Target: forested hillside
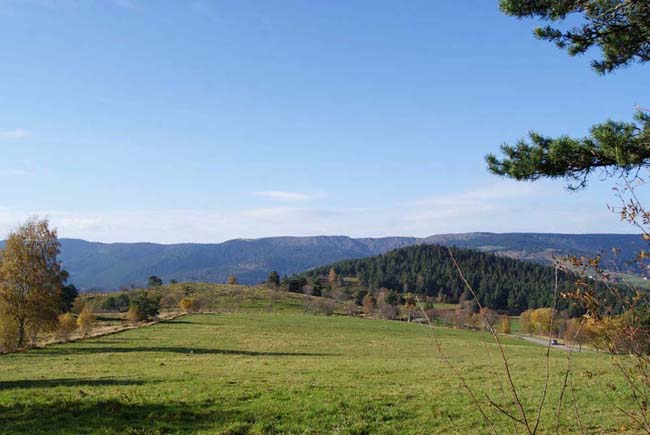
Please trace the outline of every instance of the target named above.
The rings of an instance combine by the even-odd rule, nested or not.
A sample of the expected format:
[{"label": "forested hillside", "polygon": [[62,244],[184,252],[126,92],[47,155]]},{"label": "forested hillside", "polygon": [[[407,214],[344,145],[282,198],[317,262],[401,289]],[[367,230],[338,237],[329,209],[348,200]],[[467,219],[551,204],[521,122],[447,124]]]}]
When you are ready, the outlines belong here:
[{"label": "forested hillside", "polygon": [[[402,293],[411,292],[436,298],[440,301],[455,302],[471,298],[454,265],[447,248],[439,245],[419,245],[395,250],[386,254],[363,259],[355,259],[343,261],[309,271],[303,275],[312,281],[328,276],[333,268],[341,284],[351,283],[372,291],[384,288]],[[555,268],[469,249],[452,248],[452,252],[465,276],[476,292],[481,303],[490,308],[518,313],[528,308],[552,306],[555,277]],[[558,289],[560,293],[573,290],[579,277],[575,274],[559,271],[558,276]],[[561,300],[559,308],[568,308],[568,301]]]}]

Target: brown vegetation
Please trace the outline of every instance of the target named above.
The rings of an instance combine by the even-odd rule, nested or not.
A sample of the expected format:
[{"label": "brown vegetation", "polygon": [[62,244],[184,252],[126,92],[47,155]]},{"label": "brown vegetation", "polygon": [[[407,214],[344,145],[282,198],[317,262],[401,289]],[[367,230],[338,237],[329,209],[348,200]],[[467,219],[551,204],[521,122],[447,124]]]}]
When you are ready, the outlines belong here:
[{"label": "brown vegetation", "polygon": [[187,313],[193,313],[198,311],[199,309],[199,302],[196,298],[192,297],[184,297],[179,301],[179,305],[182,310]]},{"label": "brown vegetation", "polygon": [[145,318],[145,317],[144,313],[140,310],[138,306],[134,305],[132,305],[127,312],[126,317],[129,322],[134,323],[142,322]]},{"label": "brown vegetation", "polygon": [[82,309],[78,316],[77,321],[77,325],[81,334],[84,336],[88,336],[96,324],[96,317],[90,305],[85,305]]}]

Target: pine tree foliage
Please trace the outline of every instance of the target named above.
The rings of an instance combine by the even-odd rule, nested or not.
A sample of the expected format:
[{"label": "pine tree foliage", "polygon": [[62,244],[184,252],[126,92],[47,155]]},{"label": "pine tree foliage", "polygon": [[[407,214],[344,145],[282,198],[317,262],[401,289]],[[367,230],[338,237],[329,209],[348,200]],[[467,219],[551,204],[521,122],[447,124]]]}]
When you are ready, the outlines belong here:
[{"label": "pine tree foliage", "polygon": [[501,10],[507,14],[521,18],[535,18],[551,22],[557,25],[569,20],[578,24],[564,29],[549,25],[535,28],[534,33],[537,38],[552,42],[572,56],[583,54],[595,47],[601,48],[602,58],[592,62],[592,67],[599,73],[604,74],[635,62],[642,63],[650,61],[650,2],[646,0],[501,0],[500,4]]},{"label": "pine tree foliage", "polygon": [[529,135],[530,141],[521,140],[515,145],[502,145],[503,158],[500,159],[490,153],[486,158],[489,170],[495,174],[521,180],[533,181],[543,177],[553,178],[564,177],[569,180],[571,188],[584,187],[590,174],[597,169],[605,171],[610,175],[629,173],[650,166],[650,114],[639,112],[635,115],[636,122],[631,123],[610,121],[593,126],[588,136],[578,139],[565,136],[557,138],[546,137],[534,132]]},{"label": "pine tree foliage", "polygon": [[[639,111],[632,122],[619,122],[610,120],[593,126],[588,136],[579,139],[563,136],[552,138],[534,132],[529,134],[529,141],[522,140],[514,145],[502,145],[502,158],[490,154],[486,156],[488,169],[495,174],[521,180],[536,180],[542,177],[554,178],[567,177],[571,189],[584,187],[590,174],[596,169],[601,169],[606,176],[623,175],[648,167],[650,163],[650,116]],[[538,38],[552,42],[573,56],[586,53],[591,49],[600,48],[602,58],[591,63],[596,73],[605,74],[634,63],[644,63],[650,61],[650,0],[500,0],[500,6],[503,13],[520,18],[534,18],[554,24],[536,28],[534,32]],[[574,23],[562,29],[558,27],[567,22]]]}]

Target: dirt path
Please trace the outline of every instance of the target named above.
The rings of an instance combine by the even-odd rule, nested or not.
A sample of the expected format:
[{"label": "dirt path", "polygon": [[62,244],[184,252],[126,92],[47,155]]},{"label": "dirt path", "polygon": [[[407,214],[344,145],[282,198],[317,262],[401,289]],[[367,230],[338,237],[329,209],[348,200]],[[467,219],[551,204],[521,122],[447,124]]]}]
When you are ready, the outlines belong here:
[{"label": "dirt path", "polygon": [[187,314],[183,312],[167,312],[161,314],[153,321],[131,324],[125,322],[119,325],[109,326],[101,326],[94,329],[87,335],[83,336],[76,333],[71,336],[68,340],[64,340],[48,337],[40,340],[33,346],[20,349],[10,352],[0,352],[2,354],[28,351],[34,349],[41,349],[51,345],[70,343],[95,338],[101,337],[126,331],[154,325],[162,322],[176,319]]}]

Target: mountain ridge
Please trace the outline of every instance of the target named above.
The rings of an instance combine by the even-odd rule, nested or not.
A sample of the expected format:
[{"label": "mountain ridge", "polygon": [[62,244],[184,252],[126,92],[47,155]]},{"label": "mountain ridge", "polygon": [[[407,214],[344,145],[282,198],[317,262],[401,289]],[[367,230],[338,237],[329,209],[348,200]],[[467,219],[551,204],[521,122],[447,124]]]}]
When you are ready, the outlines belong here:
[{"label": "mountain ridge", "polygon": [[635,252],[646,247],[640,236],[629,234],[502,233],[475,232],[471,233],[439,234],[423,238],[403,236],[372,238],[354,238],[346,236],[284,236],[255,239],[235,239],[220,243],[193,243],[161,244],[148,242],[118,243],[91,242],[80,239],[62,238],[61,258],[63,265],[70,273],[72,282],[80,288],[112,290],[130,284],[142,286],[149,275],[159,275],[163,280],[224,282],[229,274],[235,274],[240,283],[251,284],[264,280],[272,269],[283,275],[302,272],[309,269],[345,259],[366,257],[382,254],[397,248],[420,244],[445,244],[485,251],[520,259],[544,263],[551,261],[553,255],[596,255],[616,247],[622,249],[616,265],[627,271],[631,267],[625,263],[632,258]]}]

